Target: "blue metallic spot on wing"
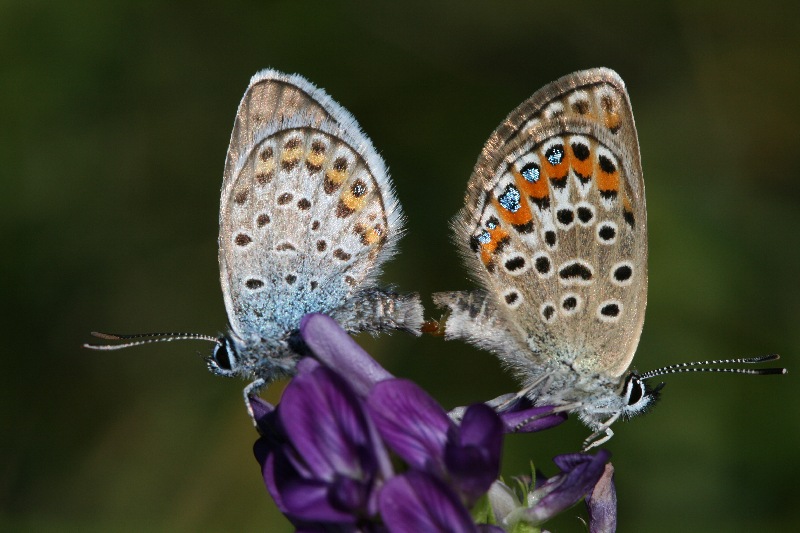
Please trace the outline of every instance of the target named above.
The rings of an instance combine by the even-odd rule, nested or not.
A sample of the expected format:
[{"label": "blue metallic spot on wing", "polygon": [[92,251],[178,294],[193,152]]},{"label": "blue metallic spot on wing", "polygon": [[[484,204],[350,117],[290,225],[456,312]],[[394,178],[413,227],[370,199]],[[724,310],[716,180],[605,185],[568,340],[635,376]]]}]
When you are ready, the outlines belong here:
[{"label": "blue metallic spot on wing", "polygon": [[534,183],[538,182],[540,178],[540,171],[539,166],[534,163],[531,163],[524,166],[521,171],[521,176],[529,182]]},{"label": "blue metallic spot on wing", "polygon": [[507,211],[515,212],[519,210],[521,206],[520,201],[521,196],[518,189],[513,184],[508,184],[504,192],[497,198],[499,202]]},{"label": "blue metallic spot on wing", "polygon": [[556,145],[551,147],[546,151],[545,156],[551,165],[557,165],[561,163],[563,159],[564,151],[562,145]]}]

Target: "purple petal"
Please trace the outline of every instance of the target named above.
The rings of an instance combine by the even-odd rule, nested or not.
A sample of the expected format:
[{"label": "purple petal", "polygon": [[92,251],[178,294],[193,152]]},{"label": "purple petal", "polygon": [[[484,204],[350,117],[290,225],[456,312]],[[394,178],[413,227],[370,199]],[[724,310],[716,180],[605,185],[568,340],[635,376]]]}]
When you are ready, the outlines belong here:
[{"label": "purple petal", "polygon": [[440,532],[444,533],[473,532],[478,531],[469,513],[452,490],[436,478],[422,472],[411,471],[403,475],[392,478],[384,487],[379,496],[379,506],[382,518],[389,531],[393,533],[426,532]]},{"label": "purple petal", "polygon": [[[275,455],[270,453],[263,462],[259,461],[262,467],[262,474],[265,484],[277,507],[282,513],[287,514],[288,510],[283,502],[276,484],[274,475],[275,471],[274,465]],[[260,441],[257,441],[255,447],[258,447]],[[257,458],[258,456],[258,452],[256,452]]]},{"label": "purple petal", "polygon": [[307,479],[294,475],[290,471],[289,463],[276,459],[274,471],[275,484],[285,512],[289,517],[307,522],[355,523],[356,519],[353,508],[337,505],[341,502],[332,501],[329,483],[321,480]]},{"label": "purple petal", "polygon": [[460,427],[451,431],[452,438],[448,441],[445,451],[445,464],[454,486],[470,505],[487,492],[499,474],[503,437],[503,425],[497,414],[489,407],[483,404],[475,404],[467,409]]},{"label": "purple petal", "polygon": [[248,396],[248,407],[256,423],[257,429],[261,437],[257,442],[254,451],[256,458],[262,465],[266,458],[266,454],[283,445],[286,441],[286,436],[274,406],[258,397],[254,396]]},{"label": "purple petal", "polygon": [[617,498],[613,479],[614,469],[611,463],[606,463],[603,475],[594,487],[590,495],[586,500],[590,521],[590,533],[601,533],[612,532],[616,530],[617,514]]},{"label": "purple petal", "polygon": [[601,450],[594,456],[583,454],[568,454],[555,457],[554,461],[563,472],[549,479],[534,491],[533,495],[538,501],[534,506],[524,512],[527,519],[537,523],[541,523],[573,505],[589,494],[605,471],[605,465],[611,454],[605,450]]},{"label": "purple petal", "polygon": [[493,406],[501,417],[508,433],[524,433],[541,431],[558,425],[567,419],[567,414],[563,412],[553,413],[555,406],[544,406],[534,407],[532,401],[526,397],[515,395],[505,395],[486,403]]},{"label": "purple petal", "polygon": [[468,408],[461,422],[459,436],[459,445],[464,446],[474,446],[482,448],[497,456],[498,462],[503,440],[503,425],[497,414],[488,405],[477,403]]},{"label": "purple petal", "polygon": [[294,523],[298,524],[311,521],[316,522],[355,523],[355,517],[349,509],[340,508],[330,501],[328,484],[320,480],[309,479],[302,477],[282,450],[270,455],[263,467],[262,471],[265,483],[278,508]]},{"label": "purple petal", "polygon": [[375,383],[394,377],[381,366],[348,335],[334,319],[322,314],[314,313],[303,316],[300,325],[300,334],[317,359],[330,368],[334,369],[346,379],[357,394],[365,396]]},{"label": "purple petal", "polygon": [[296,373],[305,373],[313,371],[316,368],[320,366],[320,363],[314,359],[310,357],[304,357],[296,364]]},{"label": "purple petal", "polygon": [[452,424],[441,406],[422,389],[411,381],[400,379],[392,379],[381,382],[374,386],[367,399],[367,406],[378,431],[388,446],[413,468],[437,470],[441,464],[448,431]]},{"label": "purple petal", "polygon": [[265,417],[274,411],[275,407],[271,404],[256,396],[250,395],[248,398],[249,409],[253,415],[253,417],[257,423]]},{"label": "purple petal", "polygon": [[361,401],[340,377],[329,369],[320,366],[309,372],[301,373],[286,387],[278,413],[284,428],[299,457],[319,480],[333,481],[336,475],[345,475],[357,479],[362,479],[375,473],[380,465],[382,455],[387,455],[380,442],[375,439]]}]

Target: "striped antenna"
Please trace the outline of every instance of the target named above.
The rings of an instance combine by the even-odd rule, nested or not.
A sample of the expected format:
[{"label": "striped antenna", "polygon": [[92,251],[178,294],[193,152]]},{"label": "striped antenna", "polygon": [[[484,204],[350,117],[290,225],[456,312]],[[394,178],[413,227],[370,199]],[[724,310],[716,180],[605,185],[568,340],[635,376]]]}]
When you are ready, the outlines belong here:
[{"label": "striped antenna", "polygon": [[219,342],[217,338],[205,334],[174,332],[164,333],[119,334],[115,334],[96,332],[91,332],[91,335],[101,339],[113,341],[121,341],[133,339],[143,339],[131,342],[127,342],[120,344],[83,344],[83,348],[108,351],[161,342],[169,342],[179,340],[199,340],[217,343]]},{"label": "striped antenna", "polygon": [[785,374],[789,371],[785,368],[744,369],[742,368],[707,368],[706,365],[727,364],[756,364],[764,362],[778,360],[779,354],[770,354],[764,356],[749,358],[741,358],[722,360],[711,360],[707,361],[682,363],[671,365],[644,373],[639,378],[643,380],[667,374],[693,372],[707,372],[730,373],[757,375]]}]

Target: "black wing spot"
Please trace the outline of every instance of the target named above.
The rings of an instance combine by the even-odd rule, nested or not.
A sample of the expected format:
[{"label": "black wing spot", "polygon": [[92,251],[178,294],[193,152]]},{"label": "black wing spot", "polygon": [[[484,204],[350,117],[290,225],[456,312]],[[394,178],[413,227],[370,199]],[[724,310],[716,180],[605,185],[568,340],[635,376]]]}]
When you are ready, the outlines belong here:
[{"label": "black wing spot", "polygon": [[248,289],[254,290],[260,288],[264,286],[264,282],[258,279],[252,278],[247,280],[245,284]]},{"label": "black wing spot", "polygon": [[557,212],[557,219],[562,225],[567,226],[571,224],[574,220],[574,216],[575,216],[574,212],[570,209],[559,209]]},{"label": "black wing spot", "polygon": [[564,267],[559,271],[559,278],[566,280],[579,279],[585,281],[591,280],[593,276],[592,272],[589,267],[582,263],[578,262],[574,262]]},{"label": "black wing spot", "polygon": [[525,267],[526,263],[525,259],[521,256],[516,256],[509,259],[505,262],[505,267],[508,271],[513,272],[521,269]]},{"label": "black wing spot", "polygon": [[612,241],[616,236],[616,230],[613,226],[607,225],[602,225],[598,231],[598,236],[604,241]]},{"label": "black wing spot", "polygon": [[631,266],[627,265],[622,265],[615,269],[613,276],[616,281],[623,282],[629,280],[633,274]]},{"label": "black wing spot", "polygon": [[620,306],[616,303],[608,303],[601,308],[600,313],[605,316],[613,318],[618,316],[620,312]]},{"label": "black wing spot", "polygon": [[607,157],[603,155],[599,155],[599,164],[602,171],[608,174],[612,174],[616,172],[616,167],[612,160]]},{"label": "black wing spot", "polygon": [[540,256],[535,259],[535,267],[538,272],[543,275],[548,274],[551,269],[551,264],[549,258],[545,256]]},{"label": "black wing spot", "polygon": [[574,154],[576,158],[580,161],[585,161],[590,155],[590,148],[583,143],[578,142],[574,142],[571,146]]}]

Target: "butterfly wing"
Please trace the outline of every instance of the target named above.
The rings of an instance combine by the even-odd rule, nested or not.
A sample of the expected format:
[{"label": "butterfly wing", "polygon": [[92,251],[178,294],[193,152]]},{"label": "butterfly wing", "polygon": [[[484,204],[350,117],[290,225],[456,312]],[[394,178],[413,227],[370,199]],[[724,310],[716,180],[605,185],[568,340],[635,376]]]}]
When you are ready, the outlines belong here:
[{"label": "butterfly wing", "polygon": [[[576,371],[618,376],[629,366],[641,333],[646,303],[647,257],[645,197],[636,129],[625,85],[615,72],[602,68],[573,73],[546,86],[516,108],[492,134],[481,153],[468,185],[465,206],[454,221],[456,239],[475,278],[483,285],[507,329],[526,350],[502,353],[505,363],[523,369],[547,356],[573,365]],[[457,307],[438,297],[457,318]],[[501,336],[502,328],[490,334]]]},{"label": "butterfly wing", "polygon": [[254,75],[238,109],[226,161],[221,196],[219,250],[221,282],[231,329],[241,338],[280,336],[297,327],[300,317],[309,312],[330,312],[343,305],[357,291],[370,286],[382,265],[391,255],[402,230],[402,215],[384,163],[351,114],[302,77],[266,70]]}]

